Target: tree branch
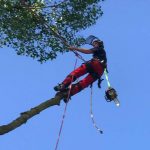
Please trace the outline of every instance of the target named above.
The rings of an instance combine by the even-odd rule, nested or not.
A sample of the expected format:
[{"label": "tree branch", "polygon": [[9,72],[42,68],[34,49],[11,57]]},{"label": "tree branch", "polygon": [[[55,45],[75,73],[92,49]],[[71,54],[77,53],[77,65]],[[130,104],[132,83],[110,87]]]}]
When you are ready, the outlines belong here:
[{"label": "tree branch", "polygon": [[[21,6],[23,7],[19,7],[22,8],[26,8],[27,7],[32,9],[35,8],[44,8],[42,9],[49,8],[56,8],[67,2],[67,0],[65,0],[59,3],[53,5],[41,6],[31,6],[27,4],[26,4],[24,0],[20,0]],[[19,8],[18,6],[13,8]]]},{"label": "tree branch", "polygon": [[0,135],[6,134],[7,133],[15,129],[23,124],[25,124],[29,119],[38,114],[42,111],[52,106],[56,105],[60,105],[60,101],[67,96],[67,92],[61,93],[63,92],[58,92],[55,96],[55,97],[48,100],[33,108],[32,108],[29,110],[25,112],[20,113],[20,116],[11,122],[9,124],[0,126]]}]

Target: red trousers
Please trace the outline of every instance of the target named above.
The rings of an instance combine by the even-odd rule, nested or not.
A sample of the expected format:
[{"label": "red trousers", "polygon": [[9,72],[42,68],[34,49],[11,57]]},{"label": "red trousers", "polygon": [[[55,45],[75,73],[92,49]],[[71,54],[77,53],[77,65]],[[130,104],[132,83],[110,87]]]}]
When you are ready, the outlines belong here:
[{"label": "red trousers", "polygon": [[99,61],[100,60],[95,59],[91,59],[93,60],[86,62],[91,66],[91,70],[92,69],[95,74],[96,72],[97,77],[96,78],[90,73],[89,72],[87,66],[87,64],[85,63],[83,64],[68,75],[62,83],[67,87],[68,86],[71,84],[71,81],[75,81],[78,78],[86,74],[87,72],[88,74],[88,75],[77,83],[76,84],[72,84],[71,92],[71,96],[74,95],[90,85],[100,77],[101,77],[104,71],[104,69],[102,65]]}]

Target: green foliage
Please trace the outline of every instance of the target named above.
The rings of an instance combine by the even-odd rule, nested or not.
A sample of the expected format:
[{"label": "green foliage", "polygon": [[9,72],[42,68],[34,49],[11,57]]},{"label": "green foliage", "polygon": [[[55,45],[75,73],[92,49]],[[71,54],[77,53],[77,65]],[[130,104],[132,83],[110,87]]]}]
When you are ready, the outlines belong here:
[{"label": "green foliage", "polygon": [[2,0],[0,2],[0,47],[6,46],[11,47],[15,49],[18,55],[24,55],[36,58],[41,62],[56,58],[58,53],[62,53],[66,51],[67,47],[64,43],[64,39],[70,45],[74,45],[78,46],[84,44],[84,38],[77,35],[79,32],[87,28],[96,23],[96,21],[103,13],[101,9],[100,4],[101,0],[65,0],[63,1],[53,0]]}]

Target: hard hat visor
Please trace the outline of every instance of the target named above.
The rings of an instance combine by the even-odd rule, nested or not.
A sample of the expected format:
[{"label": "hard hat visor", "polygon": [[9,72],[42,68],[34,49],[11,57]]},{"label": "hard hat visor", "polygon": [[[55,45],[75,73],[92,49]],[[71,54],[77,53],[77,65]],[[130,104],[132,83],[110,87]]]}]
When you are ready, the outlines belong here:
[{"label": "hard hat visor", "polygon": [[86,38],[86,44],[88,44],[92,45],[94,43],[92,42],[98,41],[96,42],[100,42],[102,41],[98,38],[92,35],[90,35],[90,36]]}]

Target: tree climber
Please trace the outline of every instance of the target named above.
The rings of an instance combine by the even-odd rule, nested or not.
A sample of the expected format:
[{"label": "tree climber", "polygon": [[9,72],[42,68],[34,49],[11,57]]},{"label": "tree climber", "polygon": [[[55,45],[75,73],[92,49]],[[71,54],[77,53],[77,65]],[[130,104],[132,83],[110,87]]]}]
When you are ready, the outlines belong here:
[{"label": "tree climber", "polygon": [[70,85],[72,81],[74,81],[81,76],[85,75],[87,72],[88,74],[85,78],[81,80],[77,83],[76,84],[72,84],[70,94],[70,96],[72,96],[79,92],[90,85],[98,79],[99,79],[99,87],[100,85],[101,77],[103,74],[104,70],[107,66],[107,60],[106,53],[104,49],[103,41],[102,41],[96,37],[91,35],[91,36],[88,37],[86,41],[87,43],[93,46],[93,48],[89,49],[73,47],[71,45],[68,49],[71,51],[77,51],[86,54],[93,54],[93,58],[90,60],[84,63],[79,67],[70,73],[64,80],[61,84],[59,84],[56,86],[54,88],[55,91],[61,91],[59,92],[67,91],[69,86]]}]

